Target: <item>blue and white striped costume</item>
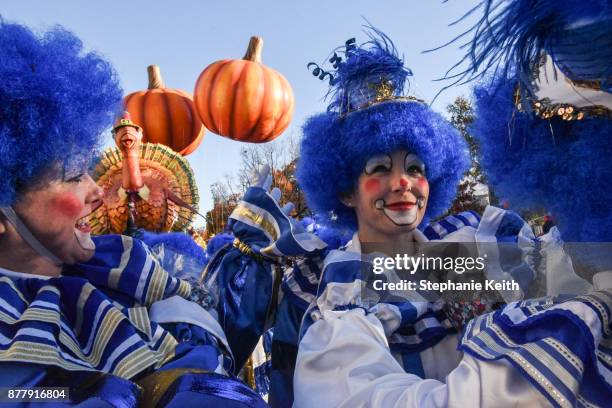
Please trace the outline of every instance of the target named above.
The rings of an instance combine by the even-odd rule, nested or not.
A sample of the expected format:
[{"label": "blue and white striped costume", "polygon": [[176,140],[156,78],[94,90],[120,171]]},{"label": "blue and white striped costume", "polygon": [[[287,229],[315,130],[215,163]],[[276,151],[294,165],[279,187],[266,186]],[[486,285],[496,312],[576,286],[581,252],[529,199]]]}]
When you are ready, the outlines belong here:
[{"label": "blue and white striped costume", "polygon": [[[257,275],[271,286],[261,296],[270,300],[273,291],[274,262],[265,255],[296,257],[292,268],[285,268],[278,302],[272,301],[266,316],[267,324],[260,324],[259,335],[274,320],[270,401],[271,406],[342,406],[385,406],[501,405],[514,401],[565,406],[580,401],[605,406],[584,387],[584,370],[569,371],[572,381],[563,373],[555,371],[570,361],[578,367],[596,367],[599,371],[588,377],[598,379],[589,387],[599,392],[610,390],[609,362],[610,349],[599,345],[608,338],[602,328],[610,325],[610,301],[607,293],[571,301],[564,305],[589,304],[599,311],[595,315],[578,306],[570,322],[584,328],[585,339],[563,338],[554,343],[563,353],[537,349],[537,358],[546,359],[549,372],[519,367],[512,356],[541,346],[535,337],[522,343],[512,336],[526,333],[509,326],[501,326],[506,332],[501,333],[497,328],[518,303],[510,303],[504,310],[486,315],[493,331],[507,341],[503,350],[498,343],[481,343],[481,337],[489,341],[483,322],[478,332],[470,325],[461,338],[438,305],[421,302],[394,304],[380,303],[370,308],[360,303],[360,263],[364,262],[357,237],[345,249],[329,251],[283,215],[273,201],[263,190],[251,188],[231,218],[235,235],[244,242],[259,236],[247,244],[259,258],[247,255],[234,248],[215,258],[217,265],[207,273],[224,274],[239,266],[246,276]],[[559,239],[546,238],[541,242],[535,239],[528,225],[514,213],[488,206],[481,221],[473,212],[450,216],[416,234],[419,240],[438,239],[462,242],[516,242],[525,255],[525,264],[532,267],[544,261],[551,263],[547,252],[555,252],[555,279],[549,279],[546,294],[556,295],[571,287],[575,294],[594,288],[568,268],[561,269]],[[543,342],[548,343],[547,320],[556,314],[552,299],[550,307],[525,320],[544,331]],[[528,279],[533,279],[538,272],[532,268],[523,268],[509,273],[529,271]],[[232,315],[227,305],[218,305],[219,314]],[[554,377],[558,375],[571,386],[563,388]],[[235,324],[236,319],[226,318],[225,330]],[[520,297],[522,293],[506,293],[509,301]],[[547,377],[553,386],[541,386],[541,377]],[[244,284],[241,279],[226,283],[226,290],[237,283]],[[228,336],[229,343],[244,343],[241,339]],[[598,364],[585,364],[590,357],[600,359]],[[231,260],[231,267],[221,265]],[[256,317],[246,322],[262,321]]]},{"label": "blue and white striped costume", "polygon": [[[541,302],[512,302],[503,309],[486,314],[470,322],[461,336],[452,330],[441,315],[436,315],[436,305],[417,302],[399,305],[381,304],[369,308],[361,303],[360,264],[364,260],[356,237],[344,253],[332,252],[325,261],[316,299],[311,304],[303,320],[294,382],[295,407],[307,407],[320,405],[349,407],[382,406],[388,407],[403,406],[607,406],[612,388],[612,351],[609,347],[612,319],[612,286],[608,281],[605,290],[564,302],[552,296]],[[547,251],[559,251],[558,247],[546,242],[539,254],[534,254],[535,238],[526,223],[513,213],[488,206],[479,224],[465,225],[465,216],[452,216],[426,229],[424,234],[417,234],[416,240],[428,239],[423,235],[453,242],[516,242],[524,251],[527,266],[537,257],[548,258]],[[555,252],[556,268],[546,273],[556,274],[557,281],[549,278],[548,294],[568,287],[573,295],[592,288],[569,268],[560,268],[561,261]],[[610,281],[611,272],[604,272],[600,279]],[[528,278],[533,279],[538,271],[532,270]],[[505,293],[510,299],[519,294]],[[523,274],[527,268],[517,268]],[[407,326],[410,334],[405,336]]]},{"label": "blue and white striped costume", "polygon": [[69,386],[71,401],[64,405],[126,407],[145,406],[179,406],[187,401],[192,403],[232,406],[265,406],[264,402],[244,384],[232,376],[234,366],[233,357],[225,336],[214,315],[195,302],[189,300],[197,292],[190,282],[171,276],[142,241],[125,236],[111,235],[93,238],[97,248],[94,257],[86,263],[65,267],[61,276],[51,278],[0,269],[0,374],[6,387]]}]

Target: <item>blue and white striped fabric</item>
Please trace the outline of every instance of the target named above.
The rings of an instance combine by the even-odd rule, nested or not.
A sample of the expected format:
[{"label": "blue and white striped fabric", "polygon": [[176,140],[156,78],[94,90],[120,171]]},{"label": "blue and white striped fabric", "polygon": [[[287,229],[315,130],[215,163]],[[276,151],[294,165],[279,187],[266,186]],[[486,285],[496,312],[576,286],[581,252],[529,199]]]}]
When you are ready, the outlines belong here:
[{"label": "blue and white striped fabric", "polygon": [[469,323],[460,344],[460,349],[479,359],[487,361],[505,359],[514,365],[554,406],[563,407],[602,407],[609,406],[612,393],[612,310],[612,292],[600,291],[559,303],[550,298],[539,301],[527,301],[511,303],[502,311],[478,317]]},{"label": "blue and white striped fabric", "polygon": [[50,366],[57,366],[70,371],[85,370],[101,371],[129,379],[150,368],[158,368],[173,358],[177,342],[171,334],[149,319],[147,307],[160,300],[176,295],[187,297],[192,289],[187,282],[171,277],[155,260],[141,241],[118,235],[93,238],[97,248],[94,257],[90,262],[73,266],[65,272],[71,275],[47,279],[0,277],[0,359],[4,361],[27,362]]},{"label": "blue and white striped fabric", "polygon": [[472,227],[477,228],[481,219],[479,214],[474,211],[467,211],[454,215],[450,215],[438,221],[430,223],[423,231],[426,237],[430,240],[440,240],[450,233],[454,232],[464,227]]},{"label": "blue and white striped fabric", "polygon": [[250,249],[259,254],[270,257],[291,256],[304,255],[325,248],[325,243],[313,234],[306,232],[302,226],[283,213],[276,200],[261,187],[249,187],[242,200],[230,215],[228,226],[237,238],[248,245]]},{"label": "blue and white striped fabric", "polygon": [[[478,247],[479,252],[487,255],[487,278],[497,281],[515,280],[522,290],[514,291],[505,290],[501,292],[502,297],[508,302],[520,299],[535,279],[542,260],[540,239],[536,238],[530,225],[515,212],[491,206],[487,206],[481,218],[475,211],[469,211],[454,215],[450,215],[429,225],[423,232],[429,240],[441,240],[450,238],[452,234],[467,226],[475,229],[474,240]],[[545,295],[544,292],[537,295]]]},{"label": "blue and white striped fabric", "polygon": [[268,395],[270,390],[271,364],[272,343],[273,335],[273,329],[266,331],[259,341],[252,355],[251,355],[253,366],[254,385],[255,390],[264,400],[268,401]]},{"label": "blue and white striped fabric", "polygon": [[309,327],[327,312],[350,310],[356,308],[362,308],[368,313],[374,313],[382,323],[392,351],[402,353],[411,353],[421,351],[434,345],[447,335],[453,332],[454,328],[442,310],[442,305],[431,304],[424,299],[417,301],[391,303],[381,302],[369,305],[362,298],[362,282],[361,278],[364,268],[372,268],[371,260],[357,252],[336,250],[330,252],[325,259],[322,272],[322,278],[317,291],[316,299],[309,307],[304,316],[300,330],[300,339],[304,336]]},{"label": "blue and white striped fabric", "polygon": [[[365,304],[361,298],[361,269],[373,267],[367,257],[360,253],[341,250],[328,252],[323,264],[315,258],[303,260],[295,263],[292,271],[286,275],[283,285],[287,298],[298,306],[310,305],[302,321],[300,339],[304,335],[312,323],[327,311],[347,310],[358,307],[376,315],[383,324],[391,350],[402,354],[418,352],[434,345],[448,334],[454,331],[441,303],[431,303],[416,298],[402,303],[387,303]],[[538,245],[529,225],[514,212],[488,206],[482,217],[471,211],[449,216],[430,225],[422,232],[433,241],[453,238],[449,235],[468,227],[472,232],[459,237],[489,244],[511,243],[522,251],[522,262],[508,266],[492,253],[496,245],[486,246],[487,252],[491,253],[488,264],[493,271],[492,279],[517,279],[525,289],[536,275]],[[508,294],[505,298],[512,300],[522,296],[522,292]]]},{"label": "blue and white striped fabric", "polygon": [[296,259],[291,268],[286,271],[283,277],[282,288],[284,293],[290,300],[294,304],[305,310],[315,299],[321,275],[321,267],[327,252],[322,253],[311,257]]},{"label": "blue and white striped fabric", "polygon": [[[225,375],[234,369],[234,362],[224,334],[213,315],[197,304],[188,300],[195,291],[189,282],[172,276],[164,270],[142,241],[124,236],[112,235],[93,238],[96,245],[94,257],[86,263],[66,267],[62,276],[49,278],[2,270],[0,276],[0,373],[4,385],[63,386],[68,384],[54,382],[49,373],[67,371],[61,378],[87,378],[86,372],[108,374],[117,379],[99,396],[92,389],[85,404],[108,401],[135,401],[141,392],[141,388],[127,386],[134,380],[172,370],[168,378],[177,378],[164,394],[164,401],[172,406],[188,400],[201,405],[238,404],[234,406],[265,406],[261,398],[244,384]],[[11,366],[33,373],[25,378],[5,376]],[[70,381],[71,395],[82,393],[80,381]]]},{"label": "blue and white striped fabric", "polygon": [[275,199],[261,187],[251,187],[231,214],[228,225],[239,244],[232,247],[227,246],[222,249],[212,258],[207,267],[204,283],[217,300],[216,307],[220,323],[226,335],[235,358],[237,371],[241,368],[255,347],[259,339],[274,319],[275,301],[274,294],[278,292],[283,272],[277,263],[278,257],[295,255],[314,254],[325,248],[325,244],[315,236],[304,231],[300,225],[284,214]]},{"label": "blue and white striped fabric", "polygon": [[[521,289],[513,291],[507,290],[499,291],[506,302],[516,301],[523,298],[525,293],[536,279],[541,261],[541,245],[540,240],[536,238],[530,225],[514,212],[491,206],[488,206],[485,210],[475,235],[475,241],[479,247],[479,251],[486,253],[487,257],[487,278],[498,281],[511,280],[518,282]],[[513,251],[521,251],[518,255],[512,255]],[[538,297],[547,293],[537,293]],[[532,290],[532,295],[536,294]],[[520,258],[521,262],[517,262]]]}]

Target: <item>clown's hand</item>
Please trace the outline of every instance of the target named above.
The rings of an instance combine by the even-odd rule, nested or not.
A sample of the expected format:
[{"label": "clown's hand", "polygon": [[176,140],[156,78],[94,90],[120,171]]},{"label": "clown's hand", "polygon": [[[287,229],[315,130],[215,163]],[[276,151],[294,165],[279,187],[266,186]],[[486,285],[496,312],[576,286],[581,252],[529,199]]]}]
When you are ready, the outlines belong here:
[{"label": "clown's hand", "polygon": [[281,195],[280,189],[275,188],[268,192],[272,184],[272,179],[269,166],[266,165],[256,176],[254,185],[247,190],[243,198],[231,214],[228,225],[236,237],[239,245],[244,249],[263,256],[271,258],[302,255],[325,248],[325,243],[313,234],[308,233],[296,222],[289,215],[295,206],[290,202],[281,207],[279,203]]}]

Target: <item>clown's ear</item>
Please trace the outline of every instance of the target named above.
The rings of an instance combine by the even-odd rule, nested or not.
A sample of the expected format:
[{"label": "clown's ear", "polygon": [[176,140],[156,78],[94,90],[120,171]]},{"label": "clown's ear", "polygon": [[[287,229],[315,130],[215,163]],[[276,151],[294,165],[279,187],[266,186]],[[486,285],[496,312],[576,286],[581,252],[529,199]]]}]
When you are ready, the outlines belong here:
[{"label": "clown's ear", "polygon": [[342,203],[343,204],[348,207],[351,208],[355,207],[354,201],[355,197],[355,193],[344,193],[340,195],[339,199]]}]

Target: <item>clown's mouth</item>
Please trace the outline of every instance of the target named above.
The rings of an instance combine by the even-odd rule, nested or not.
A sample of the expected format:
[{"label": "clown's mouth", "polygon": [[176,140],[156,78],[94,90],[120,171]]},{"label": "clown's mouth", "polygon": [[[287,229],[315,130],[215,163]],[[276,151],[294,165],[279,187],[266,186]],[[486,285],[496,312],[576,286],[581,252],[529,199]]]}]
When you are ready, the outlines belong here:
[{"label": "clown's mouth", "polygon": [[[76,220],[74,230],[74,234],[78,242],[82,249],[89,251],[95,251],[95,244],[91,237],[91,232],[92,228],[88,221],[90,213]],[[92,211],[96,209],[100,205],[95,205]]]},{"label": "clown's mouth", "polygon": [[77,227],[75,227],[74,234],[78,243],[82,249],[89,251],[94,251],[96,247],[91,237],[90,231],[91,229],[89,224],[81,224]]},{"label": "clown's mouth", "polygon": [[387,204],[383,207],[385,208],[392,211],[406,211],[410,210],[415,207],[416,203],[417,202],[411,202],[405,201],[407,202],[399,202],[388,204]]},{"label": "clown's mouth", "polygon": [[90,233],[91,231],[91,227],[88,221],[87,222],[88,216],[87,214],[87,216],[80,218],[75,224],[75,229],[79,230],[81,232],[86,233]]},{"label": "clown's mouth", "polygon": [[417,203],[408,201],[404,201],[387,204],[383,199],[380,199],[375,202],[376,209],[381,210],[390,221],[396,225],[403,226],[411,225],[416,222],[418,214]]},{"label": "clown's mouth", "polygon": [[98,200],[93,203],[91,208],[91,212],[83,216],[76,221],[74,228],[79,231],[87,234],[91,232],[91,227],[89,223],[89,218],[93,212],[103,205],[103,200]]}]

